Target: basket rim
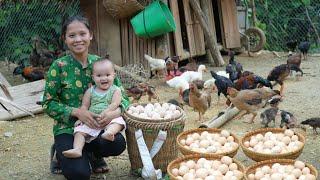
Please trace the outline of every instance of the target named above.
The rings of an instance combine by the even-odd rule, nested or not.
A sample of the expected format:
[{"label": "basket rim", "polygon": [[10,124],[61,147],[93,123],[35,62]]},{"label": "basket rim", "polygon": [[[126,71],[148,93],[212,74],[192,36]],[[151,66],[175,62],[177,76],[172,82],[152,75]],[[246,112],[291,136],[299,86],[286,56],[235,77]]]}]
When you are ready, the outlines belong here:
[{"label": "basket rim", "polygon": [[[245,179],[248,179],[248,175],[253,171],[260,167],[267,165],[270,165],[275,163],[284,164],[295,164],[293,163],[297,160],[289,159],[269,159],[271,160],[266,160],[258,162],[255,163],[255,164],[248,166],[245,170],[244,175]],[[307,168],[308,167],[310,169],[310,173],[314,175],[315,175],[316,179],[318,177],[318,173],[316,168],[311,164],[304,162]]]},{"label": "basket rim", "polygon": [[305,145],[305,137],[301,134],[295,131],[294,132],[299,138],[299,142],[300,140],[303,144],[300,148],[294,151],[289,152],[285,153],[277,154],[269,154],[257,152],[253,151],[249,149],[244,145],[244,141],[248,138],[252,136],[260,133],[263,134],[270,131],[273,132],[283,132],[287,129],[277,128],[260,128],[246,133],[241,139],[240,141],[240,145],[246,155],[250,157],[248,154],[253,154],[257,156],[262,156],[268,158],[274,159],[275,158],[280,158],[289,156],[294,155],[302,151]]},{"label": "basket rim", "polygon": [[[134,116],[129,113],[128,114],[128,109],[133,106],[137,106],[140,105],[144,106],[150,103],[134,103],[130,105],[129,106],[129,107],[125,109],[124,114],[130,118],[132,121],[132,119],[137,120],[140,122],[153,123],[161,123],[170,122],[181,119],[181,118],[185,116],[185,113],[179,106],[175,105],[177,110],[181,111],[180,112],[180,115],[178,117],[165,119],[147,119]],[[161,105],[166,102],[159,102]],[[169,104],[171,105],[171,103],[166,103]],[[154,104],[153,102],[152,104]]]},{"label": "basket rim", "polygon": [[190,153],[191,154],[195,153],[199,154],[208,155],[228,155],[238,151],[238,150],[240,146],[240,141],[238,137],[234,134],[229,131],[230,135],[233,136],[235,141],[234,142],[238,144],[237,148],[234,148],[233,150],[225,152],[219,153],[202,153],[195,151],[190,150],[185,148],[180,142],[180,140],[182,137],[195,132],[199,132],[208,131],[209,133],[214,132],[220,132],[225,129],[213,128],[194,128],[196,129],[192,129],[185,131],[182,132],[177,136],[176,141],[178,145],[178,148],[180,148]]},{"label": "basket rim", "polygon": [[[221,159],[224,155],[214,154],[192,154],[188,155],[185,155],[177,158],[169,163],[167,167],[167,172],[169,175],[170,179],[177,179],[172,177],[176,177],[171,173],[171,171],[175,165],[184,161],[192,159],[196,159],[205,158],[211,160]],[[243,177],[239,179],[243,179],[243,178],[245,174],[246,167],[239,161],[237,159],[230,157],[231,158],[232,158],[233,162],[237,164],[238,168],[239,171],[243,173]]]}]

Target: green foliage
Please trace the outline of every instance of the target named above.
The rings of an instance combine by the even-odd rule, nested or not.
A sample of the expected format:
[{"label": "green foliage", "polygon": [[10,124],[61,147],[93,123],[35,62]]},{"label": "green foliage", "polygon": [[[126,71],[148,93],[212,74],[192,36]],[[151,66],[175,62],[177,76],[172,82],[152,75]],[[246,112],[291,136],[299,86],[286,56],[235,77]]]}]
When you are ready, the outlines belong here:
[{"label": "green foliage", "polygon": [[12,61],[19,61],[27,58],[32,50],[32,38],[37,35],[46,42],[50,44],[49,49],[53,50],[57,48],[57,44],[54,43],[59,36],[63,17],[79,13],[79,3],[75,3],[74,1],[64,2],[50,0],[46,2],[42,1],[33,0],[26,3],[20,2],[6,2],[0,5],[0,19],[0,42],[2,42],[0,45],[0,59],[4,59],[4,57],[8,57]]}]

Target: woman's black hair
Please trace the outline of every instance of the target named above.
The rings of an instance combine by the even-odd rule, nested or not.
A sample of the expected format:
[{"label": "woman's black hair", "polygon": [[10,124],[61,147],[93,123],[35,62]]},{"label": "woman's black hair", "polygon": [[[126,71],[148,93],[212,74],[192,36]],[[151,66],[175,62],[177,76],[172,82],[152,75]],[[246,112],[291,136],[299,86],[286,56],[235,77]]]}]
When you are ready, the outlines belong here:
[{"label": "woman's black hair", "polygon": [[61,35],[64,40],[66,33],[66,32],[68,25],[72,23],[74,21],[78,21],[82,23],[87,27],[90,32],[91,32],[91,30],[89,22],[87,18],[81,15],[74,15],[76,16],[71,16],[66,19],[65,20],[63,23],[61,31]]}]

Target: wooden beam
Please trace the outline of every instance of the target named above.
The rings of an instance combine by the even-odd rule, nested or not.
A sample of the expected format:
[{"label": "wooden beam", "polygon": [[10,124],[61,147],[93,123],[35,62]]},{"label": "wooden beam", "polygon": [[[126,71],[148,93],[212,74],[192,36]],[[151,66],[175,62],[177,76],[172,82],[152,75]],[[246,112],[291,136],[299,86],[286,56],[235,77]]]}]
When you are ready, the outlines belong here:
[{"label": "wooden beam", "polygon": [[178,0],[171,0],[169,1],[170,5],[170,8],[174,18],[174,20],[176,24],[176,29],[174,33],[173,33],[175,49],[176,53],[176,55],[181,56],[183,55],[183,50],[182,37],[181,33],[180,18],[178,4]]},{"label": "wooden beam", "polygon": [[225,63],[222,57],[218,48],[217,40],[216,40],[215,36],[211,33],[210,32],[208,25],[208,24],[206,21],[207,18],[205,16],[200,7],[199,3],[195,0],[189,0],[190,4],[194,11],[204,31],[206,37],[208,41],[208,44],[207,44],[211,52],[214,62],[210,62],[212,65],[216,64],[216,66],[223,66]]},{"label": "wooden beam", "polygon": [[215,117],[208,121],[201,124],[200,127],[203,128],[218,128],[222,126],[228,121],[234,118],[240,111],[235,107],[233,108],[228,108],[223,115],[219,116],[220,117]]}]

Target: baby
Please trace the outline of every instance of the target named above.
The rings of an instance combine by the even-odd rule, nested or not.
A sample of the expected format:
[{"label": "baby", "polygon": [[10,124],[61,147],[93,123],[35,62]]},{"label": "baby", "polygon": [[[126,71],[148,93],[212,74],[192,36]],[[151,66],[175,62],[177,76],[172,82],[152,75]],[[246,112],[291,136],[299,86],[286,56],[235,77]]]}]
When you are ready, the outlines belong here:
[{"label": "baby", "polygon": [[[93,86],[86,91],[82,100],[82,104],[81,109],[88,109],[92,112],[97,114],[101,114],[102,112],[107,113],[108,111],[112,111],[119,107],[121,100],[121,90],[117,86],[113,85],[113,83],[115,76],[115,72],[113,63],[110,60],[104,59],[94,62],[93,67],[93,74],[92,76],[96,86]],[[89,142],[96,138],[100,133],[102,129],[93,129],[78,120],[75,124],[74,133],[74,138],[73,149],[68,150],[62,152],[65,157],[72,158],[77,158],[82,156],[82,150],[85,144],[85,142]],[[110,141],[114,141],[114,135],[127,127],[122,117],[119,117],[112,120],[104,129],[105,130],[101,137],[105,139]]]}]

